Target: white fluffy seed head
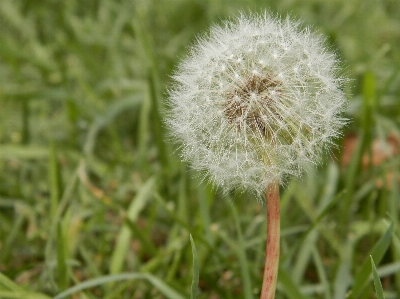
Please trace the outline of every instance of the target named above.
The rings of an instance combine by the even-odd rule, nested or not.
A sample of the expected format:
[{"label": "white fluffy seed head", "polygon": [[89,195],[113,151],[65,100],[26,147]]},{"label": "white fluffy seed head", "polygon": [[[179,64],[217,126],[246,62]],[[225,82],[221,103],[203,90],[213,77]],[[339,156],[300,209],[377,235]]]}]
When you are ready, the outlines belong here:
[{"label": "white fluffy seed head", "polygon": [[226,192],[236,187],[243,190],[249,189],[258,195],[263,194],[267,186],[273,182],[282,182],[287,175],[300,175],[307,163],[317,163],[322,151],[328,147],[346,121],[341,115],[345,105],[345,96],[341,89],[344,79],[337,76],[338,61],[335,55],[326,51],[322,38],[306,29],[300,29],[299,24],[288,19],[282,20],[264,14],[247,16],[242,15],[233,21],[211,28],[209,35],[199,38],[197,44],[192,47],[189,55],[178,67],[173,77],[175,82],[169,93],[168,102],[171,111],[166,119],[172,135],[181,145],[181,154],[183,159],[190,162],[195,169],[205,172],[209,178]]}]

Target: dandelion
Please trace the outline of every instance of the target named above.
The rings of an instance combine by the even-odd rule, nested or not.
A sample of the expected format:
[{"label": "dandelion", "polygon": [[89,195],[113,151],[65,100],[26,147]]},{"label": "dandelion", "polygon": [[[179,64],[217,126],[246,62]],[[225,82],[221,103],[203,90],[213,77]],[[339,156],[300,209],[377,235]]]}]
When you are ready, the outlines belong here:
[{"label": "dandelion", "polygon": [[236,19],[210,29],[209,34],[198,38],[197,44],[192,47],[189,55],[178,67],[173,77],[175,82],[169,93],[170,112],[167,122],[174,137],[180,141],[182,158],[192,164],[193,168],[201,171],[226,193],[235,188],[252,191],[259,198],[265,191],[267,196],[268,237],[267,244],[267,260],[261,298],[273,298],[275,292],[276,276],[279,252],[279,185],[290,175],[300,176],[304,170],[305,165],[318,163],[322,152],[330,146],[346,121],[341,115],[345,106],[345,96],[341,89],[344,79],[338,76],[338,60],[334,54],[327,51],[322,38],[309,30],[300,28],[300,24],[289,19],[282,20],[266,14],[260,15],[241,15]]}]

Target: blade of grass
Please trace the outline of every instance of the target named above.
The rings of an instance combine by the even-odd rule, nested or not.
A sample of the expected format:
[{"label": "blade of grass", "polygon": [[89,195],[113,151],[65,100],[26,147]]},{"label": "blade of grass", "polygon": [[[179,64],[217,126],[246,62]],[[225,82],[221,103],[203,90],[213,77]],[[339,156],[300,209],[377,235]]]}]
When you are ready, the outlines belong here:
[{"label": "blade of grass", "polygon": [[316,247],[316,243],[319,238],[319,231],[315,230],[307,235],[302,244],[297,250],[297,254],[292,267],[291,276],[296,283],[300,283],[304,277],[306,271],[310,261],[312,257],[312,250]]},{"label": "blade of grass", "polygon": [[149,95],[145,95],[143,99],[140,109],[138,125],[137,133],[138,153],[139,158],[138,163],[143,173],[147,173],[149,169],[149,163],[147,160],[147,156],[149,140],[150,137],[148,133],[150,130],[150,124],[151,100]]},{"label": "blade of grass", "polygon": [[39,293],[30,292],[24,291],[19,291],[15,292],[9,291],[1,291],[0,289],[0,298],[5,299],[51,299],[51,297],[49,297],[43,294]]},{"label": "blade of grass", "polygon": [[142,14],[142,12],[137,12],[136,17],[132,23],[132,27],[137,36],[137,38],[143,51],[143,58],[147,60],[148,66],[148,89],[151,102],[152,124],[152,128],[161,164],[166,176],[169,177],[169,161],[167,151],[167,147],[164,141],[165,136],[164,127],[162,124],[162,119],[161,114],[163,110],[161,104],[161,97],[160,79],[158,69],[157,57],[154,52],[154,47],[151,38],[146,34],[144,26],[145,22],[141,22],[141,18],[146,18],[147,16]]},{"label": "blade of grass", "polygon": [[191,288],[191,299],[195,299],[196,298],[198,293],[199,275],[199,268],[197,252],[192,236],[191,234],[190,236],[190,240],[192,249],[193,261],[193,276]]},{"label": "blade of grass", "polygon": [[57,226],[57,240],[56,244],[57,248],[57,276],[58,286],[60,290],[63,290],[67,288],[68,284],[68,271],[66,262],[67,258],[66,249],[67,251],[67,241],[65,236],[64,235],[63,229],[61,223],[59,222]]},{"label": "blade of grass", "polygon": [[163,131],[162,119],[161,119],[159,103],[159,97],[158,76],[154,70],[150,70],[150,74],[148,79],[149,81],[149,88],[151,103],[151,107],[150,107],[153,119],[153,131],[155,136],[155,140],[158,150],[159,156],[161,163],[166,175],[169,175],[167,171],[169,162],[168,158],[167,149],[165,142],[164,143],[165,138],[165,134]]},{"label": "blade of grass", "polygon": [[43,159],[47,158],[49,153],[48,148],[34,145],[30,146],[22,146],[18,145],[2,144],[1,147],[2,147],[0,153],[0,159],[8,159],[12,158],[25,159]]},{"label": "blade of grass", "polygon": [[373,279],[376,292],[377,298],[378,299],[385,299],[383,292],[382,285],[375,266],[372,256],[370,256],[370,258],[372,269]]},{"label": "blade of grass", "polygon": [[213,196],[209,188],[210,188],[209,185],[202,183],[198,189],[198,196],[199,200],[198,200],[200,215],[201,215],[200,219],[202,223],[202,226],[204,230],[205,237],[210,244],[213,244],[213,239],[211,229],[211,220],[209,208],[211,203],[213,199]]},{"label": "blade of grass", "polygon": [[393,275],[400,272],[400,262],[394,262],[396,263],[385,264],[385,265],[378,268],[377,270],[379,277],[385,277]]},{"label": "blade of grass", "polygon": [[346,298],[346,294],[349,286],[351,282],[351,266],[354,258],[354,254],[355,238],[349,237],[344,245],[342,245],[342,249],[340,252],[340,257],[338,265],[338,269],[336,272],[336,276],[333,284],[334,296],[333,298],[337,299],[341,299]]},{"label": "blade of grass", "polygon": [[231,200],[227,203],[231,208],[238,236],[238,244],[235,244],[233,248],[236,253],[238,257],[240,266],[245,298],[250,299],[254,298],[253,296],[250,272],[250,268],[247,259],[245,249],[246,248],[241,227],[240,225],[239,218],[236,208]]},{"label": "blade of grass", "polygon": [[[176,276],[178,275],[181,264],[182,264],[183,252],[182,248],[176,248],[177,250],[172,251],[169,257],[165,256],[167,258],[163,260],[166,260],[169,266],[168,265],[168,270],[166,276],[164,277],[164,281],[173,283],[175,279]],[[177,240],[179,240],[179,237],[173,231],[173,235],[172,239]],[[179,228],[177,227],[172,228],[177,232],[178,232]],[[172,243],[171,245],[170,249],[172,247]]]},{"label": "blade of grass", "polygon": [[[78,168],[69,178],[67,182],[58,206],[57,211],[57,217],[51,220],[51,225],[49,229],[49,236],[46,243],[44,251],[45,251],[45,258],[47,267],[52,268],[54,263],[54,255],[57,255],[57,253],[53,253],[57,250],[57,245],[55,244],[57,240],[57,234],[58,220],[61,216],[68,205],[73,196],[73,191],[74,193],[78,180]],[[53,270],[49,272],[49,277],[48,281],[55,290],[56,287],[56,279],[53,274]]]},{"label": "blade of grass", "polygon": [[[337,204],[346,194],[346,190],[342,190],[328,203],[326,205],[314,220],[311,217],[312,224],[308,226],[307,230],[303,233],[296,243],[291,247],[290,252],[292,253],[297,252],[302,244],[304,244],[310,233],[317,229],[321,221]],[[320,234],[327,239],[332,247],[339,253],[341,248],[340,244],[334,236],[323,231],[320,229]]]},{"label": "blade of grass", "polygon": [[[392,169],[393,173],[392,186],[390,191],[389,200],[389,215],[391,220],[394,224],[394,231],[398,233],[399,225],[398,205],[400,197],[399,182],[398,184],[399,171]],[[391,247],[392,257],[394,261],[400,261],[400,247],[398,243],[398,239],[395,234],[394,237],[393,242]],[[400,291],[400,272],[398,272],[394,275],[395,277],[395,284]]]},{"label": "blade of grass", "polygon": [[305,299],[309,298],[308,297],[302,294],[299,287],[295,284],[291,278],[291,276],[284,269],[280,267],[278,271],[278,289],[282,292],[286,294],[288,298]]},{"label": "blade of grass", "polygon": [[326,272],[326,269],[324,265],[323,258],[320,254],[316,246],[314,246],[312,252],[315,266],[320,280],[323,287],[324,299],[328,299],[332,298],[330,286],[328,276]]},{"label": "blade of grass", "polygon": [[[367,284],[371,274],[370,269],[370,262],[367,258],[363,263],[359,269],[358,273],[355,278],[352,290],[348,298],[351,299],[356,299],[360,295],[364,288]],[[373,259],[379,263],[382,259],[387,250],[388,249],[392,239],[393,223],[391,223],[386,231],[370,251],[370,255],[371,255]]]},{"label": "blade of grass", "polygon": [[363,95],[362,128],[365,135],[365,138],[363,146],[363,151],[367,150],[370,160],[369,158],[370,164],[372,160],[371,157],[372,153],[371,150],[370,145],[372,141],[372,130],[374,123],[373,114],[375,109],[377,105],[376,90],[376,81],[374,73],[370,71],[364,73],[362,85],[363,90],[362,91]]},{"label": "blade of grass", "polygon": [[347,168],[346,172],[347,174],[345,178],[345,185],[346,195],[341,203],[341,207],[340,216],[339,222],[341,226],[340,229],[343,234],[346,232],[348,225],[347,225],[350,217],[351,211],[351,207],[354,200],[355,184],[357,176],[359,170],[359,166],[361,162],[363,150],[363,145],[365,142],[365,136],[361,133],[355,149],[351,160]]},{"label": "blade of grass", "polygon": [[49,172],[50,194],[50,210],[51,216],[54,220],[57,216],[58,204],[60,199],[61,193],[61,175],[59,163],[57,157],[57,153],[56,148],[54,142],[51,142],[50,146],[49,155],[49,167],[48,165]]},{"label": "blade of grass", "polygon": [[146,273],[120,273],[122,274],[104,276],[94,279],[86,281],[68,289],[54,297],[53,299],[61,299],[81,291],[98,286],[113,282],[127,280],[136,280],[141,279],[146,280],[168,298],[173,299],[185,299],[185,296],[179,293],[166,284],[158,278],[150,274]]},{"label": "blade of grass", "polygon": [[29,101],[28,99],[24,99],[23,101],[22,99],[22,122],[21,139],[21,143],[24,144],[28,144],[30,140],[30,129],[29,125],[30,111]]},{"label": "blade of grass", "polygon": [[[125,257],[129,247],[129,243],[131,236],[131,231],[128,225],[124,225],[121,230],[117,239],[116,243],[115,248],[111,256],[110,269],[110,274],[115,274],[121,272]],[[147,181],[141,188],[136,196],[132,201],[128,209],[126,217],[132,222],[136,221],[139,214],[143,209],[153,193],[155,185],[155,177],[150,177]]]},{"label": "blade of grass", "polygon": [[23,288],[19,286],[3,274],[0,271],[0,298],[5,299],[9,298],[18,299],[49,299],[51,298],[43,294],[25,291]]},{"label": "blade of grass", "polygon": [[20,287],[16,284],[10,279],[6,276],[0,272],[0,289],[5,290],[15,291],[16,292],[21,290],[21,287]]},{"label": "blade of grass", "polygon": [[0,264],[4,263],[4,262],[10,255],[12,251],[13,247],[13,241],[17,239],[19,231],[21,230],[24,224],[26,219],[24,215],[17,215],[13,222],[13,225],[11,230],[7,235],[4,242],[1,247],[0,254]]},{"label": "blade of grass", "polygon": [[182,164],[181,171],[181,177],[179,185],[178,207],[178,212],[179,218],[183,219],[186,223],[189,223],[189,219],[188,200],[188,193],[187,195],[188,181],[187,172],[186,168],[184,164]]}]

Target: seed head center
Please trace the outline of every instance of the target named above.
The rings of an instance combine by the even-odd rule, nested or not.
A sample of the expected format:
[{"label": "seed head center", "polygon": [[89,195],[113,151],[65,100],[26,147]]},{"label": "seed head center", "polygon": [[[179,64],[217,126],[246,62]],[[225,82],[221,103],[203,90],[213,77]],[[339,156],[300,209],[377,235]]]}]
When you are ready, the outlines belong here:
[{"label": "seed head center", "polygon": [[253,74],[249,76],[233,82],[231,90],[226,91],[226,100],[224,104],[224,114],[228,121],[235,125],[240,129],[249,129],[260,133],[265,137],[271,136],[273,132],[271,132],[271,121],[278,119],[280,116],[276,108],[276,104],[279,98],[279,94],[282,89],[282,83],[269,74]]}]

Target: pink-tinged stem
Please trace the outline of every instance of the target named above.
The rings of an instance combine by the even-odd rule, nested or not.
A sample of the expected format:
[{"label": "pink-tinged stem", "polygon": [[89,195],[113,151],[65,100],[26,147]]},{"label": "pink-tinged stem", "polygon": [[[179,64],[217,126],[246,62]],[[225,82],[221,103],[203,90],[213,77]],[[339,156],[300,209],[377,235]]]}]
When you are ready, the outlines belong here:
[{"label": "pink-tinged stem", "polygon": [[274,299],[278,274],[280,239],[280,208],[279,185],[275,183],[268,186],[266,193],[267,222],[267,231],[266,254],[264,273],[263,281],[260,299]]}]

